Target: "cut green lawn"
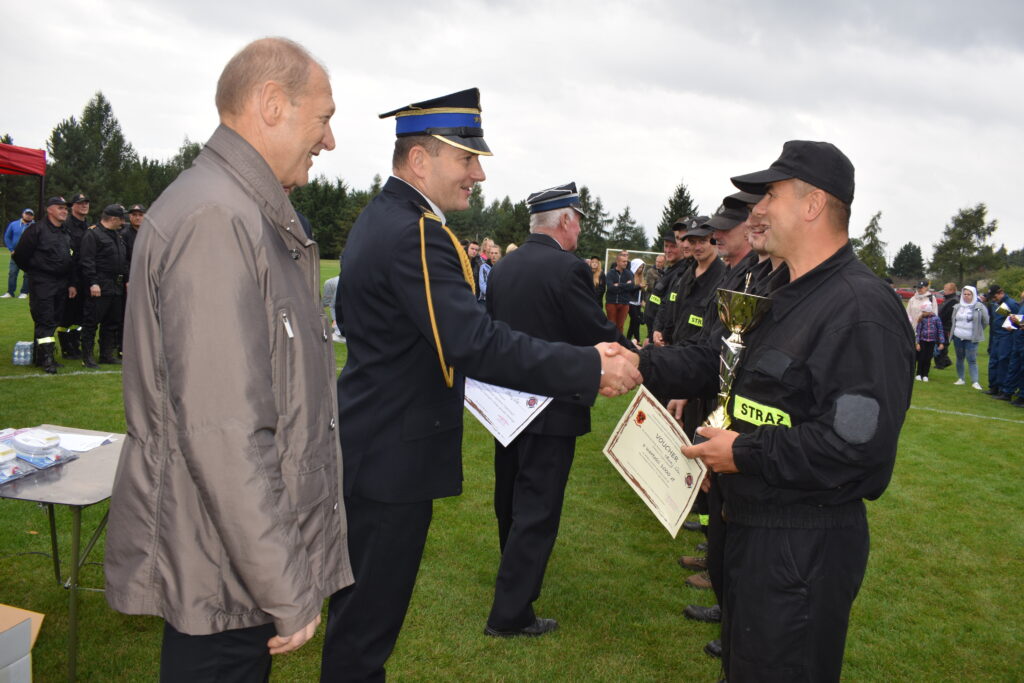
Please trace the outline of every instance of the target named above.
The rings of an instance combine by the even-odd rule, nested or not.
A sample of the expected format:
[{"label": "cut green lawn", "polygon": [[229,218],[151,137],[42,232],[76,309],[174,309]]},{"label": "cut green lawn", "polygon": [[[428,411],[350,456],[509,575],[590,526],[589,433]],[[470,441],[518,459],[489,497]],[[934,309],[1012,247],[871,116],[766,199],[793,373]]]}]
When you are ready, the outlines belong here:
[{"label": "cut green lawn", "polygon": [[[395,680],[711,681],[720,677],[719,665],[700,650],[717,632],[716,626],[688,621],[680,615],[686,604],[712,604],[713,593],[687,588],[675,557],[692,553],[699,535],[683,531],[673,540],[599,452],[629,398],[599,399],[593,411],[594,432],[579,440],[558,541],[536,611],[561,623],[558,632],[537,640],[496,640],[483,636],[498,560],[498,541],[491,503],[493,441],[467,413],[464,446],[465,480],[463,496],[438,501],[421,571],[409,614],[387,672]],[[868,503],[873,546],[866,579],[853,611],[843,676],[850,681],[1020,680],[1024,669],[1024,602],[1019,598],[1024,572],[1024,467],[1020,445],[1024,432],[1024,412],[965,386],[953,386],[954,370],[933,371],[930,384],[915,383],[914,405],[907,416],[892,484],[880,500]],[[57,377],[10,364],[14,341],[32,339],[27,300],[0,299],[0,426],[29,426],[46,422],[107,431],[125,431],[119,374],[112,365],[92,372],[71,361]],[[53,579],[45,510],[28,502],[0,501],[5,532],[0,539],[0,601],[47,614],[33,657],[37,681],[63,680],[66,663],[67,593]],[[132,681],[157,679],[162,621],[153,617],[127,617],[109,610],[101,593],[81,594],[79,676],[84,681]],[[316,639],[296,653],[275,659],[274,680],[311,681],[318,677],[322,628]],[[70,514],[57,510],[63,552],[68,553]],[[83,585],[102,586],[102,569],[94,563],[83,571]],[[84,512],[86,534],[101,520],[105,503]],[[337,261],[323,261],[323,279],[337,273]],[[340,369],[345,357],[344,345],[336,344]],[[6,272],[7,252],[0,256],[0,272]],[[987,356],[980,356],[984,384]],[[100,561],[102,547],[90,559]]]}]

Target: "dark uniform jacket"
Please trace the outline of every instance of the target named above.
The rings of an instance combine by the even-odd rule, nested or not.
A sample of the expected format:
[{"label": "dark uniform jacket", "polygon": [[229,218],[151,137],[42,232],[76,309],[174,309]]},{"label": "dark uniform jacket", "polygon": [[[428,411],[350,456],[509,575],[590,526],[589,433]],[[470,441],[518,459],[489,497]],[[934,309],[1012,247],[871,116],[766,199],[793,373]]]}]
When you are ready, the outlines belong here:
[{"label": "dark uniform jacket", "polygon": [[662,332],[667,344],[679,345],[695,343],[701,336],[706,322],[710,324],[718,316],[713,316],[706,321],[710,304],[715,298],[718,284],[726,273],[728,267],[716,256],[705,272],[698,276],[694,269],[691,276],[681,281],[683,286],[676,292],[677,296],[673,310],[673,326]]},{"label": "dark uniform jacket", "polygon": [[74,258],[74,268],[70,284],[77,287],[83,282],[79,259],[79,253],[82,239],[89,228],[88,219],[84,220],[77,219],[70,211],[69,206],[69,212],[64,224],[65,229],[67,230],[70,237],[72,250]]},{"label": "dark uniform jacket", "polygon": [[[511,388],[551,396],[584,405],[592,404],[599,388],[600,360],[597,350],[539,341],[492,320],[480,306],[465,276],[473,277],[460,245],[429,211],[428,203],[417,190],[394,176],[357,218],[344,250],[338,293],[338,312],[348,340],[348,360],[338,380],[340,426],[346,495],[394,503],[421,501],[460,494],[462,477],[461,456],[464,376]],[[433,319],[446,365],[455,367],[452,387],[448,387],[442,372]],[[390,255],[389,268],[379,268],[381,254]],[[425,287],[424,258],[429,276],[429,290]],[[421,217],[424,245],[421,250]]]},{"label": "dark uniform jacket", "polygon": [[680,260],[665,269],[651,289],[650,295],[647,303],[646,314],[646,319],[651,332],[653,333],[658,317],[659,311],[663,303],[663,299],[668,296],[668,287],[674,281],[678,274],[684,267],[684,261]]},{"label": "dark uniform jacket", "polygon": [[82,238],[79,254],[79,264],[83,285],[89,287],[95,284],[100,286],[101,296],[123,296],[125,292],[124,283],[127,277],[129,265],[128,249],[120,230],[109,230],[100,225],[91,227]]},{"label": "dark uniform jacket", "polygon": [[[913,333],[905,313],[885,283],[858,261],[848,243],[815,269],[771,294],[772,307],[758,327],[744,337],[748,345],[736,377],[728,412],[733,417],[730,428],[741,433],[732,446],[738,474],[719,476],[730,522],[791,525],[820,514],[820,506],[837,506],[879,497],[891,478],[899,433],[909,405],[913,380]],[[647,384],[671,384],[673,394],[685,397],[717,383],[718,365],[717,348],[703,344],[684,348],[644,348],[639,367]]]},{"label": "dark uniform jacket", "polygon": [[44,277],[69,282],[73,267],[72,243],[67,229],[62,226],[52,224],[46,217],[26,228],[12,256],[17,266],[34,277],[40,275]]},{"label": "dark uniform jacket", "polygon": [[[600,342],[617,341],[627,348],[633,348],[595,302],[593,295],[593,274],[588,264],[571,253],[564,251],[554,239],[544,234],[531,234],[521,247],[499,261],[490,275],[488,288],[487,309],[494,319],[508,324],[511,328],[541,339],[564,342],[581,346],[590,346]],[[578,436],[590,432],[590,407],[577,401],[554,400],[526,429],[529,433],[559,436]]]},{"label": "dark uniform jacket", "polygon": [[693,257],[687,257],[676,264],[675,268],[671,272],[672,276],[665,284],[659,308],[656,314],[655,331],[660,331],[668,344],[678,314],[678,310],[682,303],[679,295],[688,285],[693,276],[696,262]]}]

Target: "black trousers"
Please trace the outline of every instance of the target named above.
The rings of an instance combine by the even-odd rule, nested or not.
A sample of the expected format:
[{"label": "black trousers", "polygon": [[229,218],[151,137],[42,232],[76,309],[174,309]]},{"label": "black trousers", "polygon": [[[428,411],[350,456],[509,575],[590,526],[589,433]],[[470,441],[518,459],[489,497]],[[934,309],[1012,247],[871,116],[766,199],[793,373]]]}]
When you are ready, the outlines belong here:
[{"label": "black trousers", "polygon": [[68,287],[66,279],[48,277],[42,273],[36,273],[31,276],[29,306],[34,325],[34,334],[36,340],[52,337],[60,324],[64,313],[64,307],[67,300]]},{"label": "black trousers", "polygon": [[355,584],[334,594],[329,600],[329,613],[322,656],[321,681],[385,681],[384,665],[394,648],[410,602],[432,515],[432,500],[407,503],[385,503],[357,497],[345,497],[348,526],[349,553],[355,578]]},{"label": "black trousers", "polygon": [[496,581],[494,598],[487,624],[498,630],[517,630],[529,625],[537,618],[531,604],[539,597],[545,571],[558,533],[565,488],[574,456],[575,437],[549,436],[523,433],[506,448],[495,442],[495,485],[494,508],[498,523],[499,541],[502,552]]},{"label": "black trousers", "polygon": [[89,297],[89,287],[71,283],[67,284],[75,284],[77,292],[76,297],[70,299],[67,295],[67,285],[64,290],[65,298],[65,302],[63,308],[63,313],[60,320],[60,326],[66,328],[81,324],[82,320],[84,305],[84,300]]},{"label": "black trousers", "polygon": [[161,657],[160,680],[165,683],[261,683],[269,680],[272,660],[267,643],[276,633],[274,623],[207,635],[195,636],[181,633],[165,622]]},{"label": "black trousers", "polygon": [[723,661],[726,677],[732,683],[757,682],[839,682],[850,610],[862,582],[868,557],[869,541],[866,517],[850,528],[789,529],[750,527],[728,522],[728,529],[725,542],[725,584],[722,627]]},{"label": "black trousers", "polygon": [[100,328],[100,342],[99,347],[102,353],[107,353],[116,348],[120,338],[124,301],[124,295],[117,295],[94,297],[87,295],[84,305],[82,323],[82,349],[93,347],[97,328]]},{"label": "black trousers", "polygon": [[920,349],[916,354],[917,358],[916,373],[917,376],[928,377],[934,352],[937,343],[933,341],[919,341]]}]

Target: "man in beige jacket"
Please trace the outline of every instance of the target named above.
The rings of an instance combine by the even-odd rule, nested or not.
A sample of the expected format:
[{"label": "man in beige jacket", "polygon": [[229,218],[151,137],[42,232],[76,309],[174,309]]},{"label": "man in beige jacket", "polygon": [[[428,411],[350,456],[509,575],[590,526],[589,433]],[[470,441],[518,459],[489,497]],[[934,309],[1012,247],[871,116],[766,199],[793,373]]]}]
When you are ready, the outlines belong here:
[{"label": "man in beige jacket", "polygon": [[271,37],[249,44],[228,63],[218,82],[216,100],[221,123],[197,159],[154,203],[136,242],[125,334],[124,395],[128,428],[112,496],[105,565],[108,602],[116,611],[157,615],[165,620],[161,672],[162,680],[213,681],[266,680],[273,655],[294,650],[310,639],[318,625],[323,599],[353,582],[347,549],[345,511],[339,500],[340,448],[336,430],[335,364],[329,325],[319,304],[319,248],[304,233],[284,190],[306,184],[313,156],[336,145],[329,123],[335,108],[327,73],[299,44]]}]

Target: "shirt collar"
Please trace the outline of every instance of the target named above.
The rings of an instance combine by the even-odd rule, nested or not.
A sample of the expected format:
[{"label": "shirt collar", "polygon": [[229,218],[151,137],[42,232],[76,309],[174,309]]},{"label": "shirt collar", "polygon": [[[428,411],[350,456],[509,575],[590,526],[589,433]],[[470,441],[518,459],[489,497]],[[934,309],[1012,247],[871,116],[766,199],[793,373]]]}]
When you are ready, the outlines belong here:
[{"label": "shirt collar", "polygon": [[433,213],[435,213],[441,220],[442,224],[446,224],[446,218],[444,214],[434,202],[417,188],[407,181],[397,176],[391,176],[391,177],[404,183],[418,193],[427,203],[430,207]]}]

